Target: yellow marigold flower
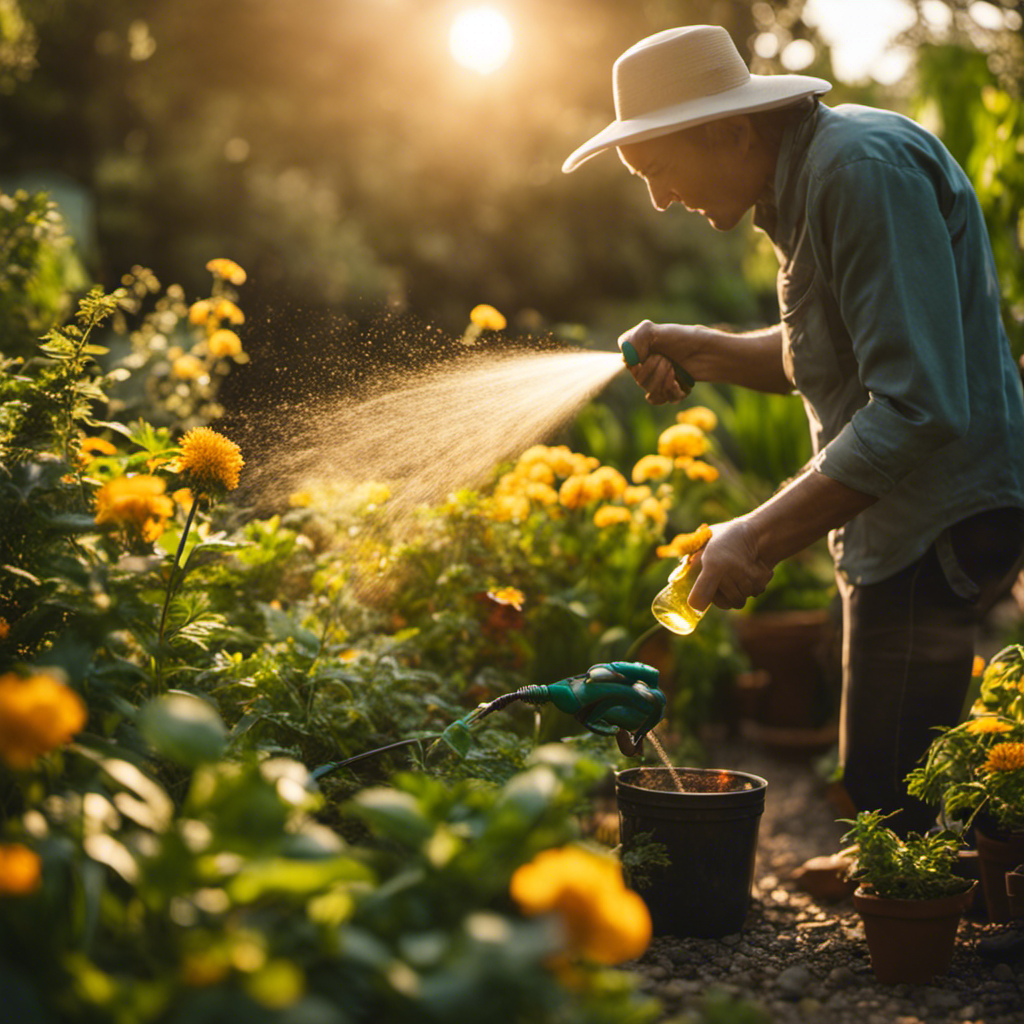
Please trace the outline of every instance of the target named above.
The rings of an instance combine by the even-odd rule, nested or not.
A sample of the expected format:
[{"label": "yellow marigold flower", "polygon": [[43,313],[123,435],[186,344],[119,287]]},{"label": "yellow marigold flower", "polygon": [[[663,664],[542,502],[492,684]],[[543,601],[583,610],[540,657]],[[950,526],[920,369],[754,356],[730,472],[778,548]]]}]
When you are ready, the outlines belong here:
[{"label": "yellow marigold flower", "polygon": [[302,489],[291,494],[288,498],[288,506],[305,508],[311,505],[314,497],[313,492],[309,489]]},{"label": "yellow marigold flower", "polygon": [[631,475],[634,484],[642,484],[652,480],[656,481],[661,480],[671,475],[673,468],[673,463],[671,459],[663,455],[649,454],[644,456],[634,465]]},{"label": "yellow marigold flower", "polygon": [[507,586],[491,591],[487,591],[487,597],[496,603],[513,607],[517,611],[521,611],[525,600],[525,594],[516,587]]},{"label": "yellow marigold flower", "polygon": [[42,878],[40,858],[35,852],[20,844],[0,844],[0,895],[26,895],[39,888]]},{"label": "yellow marigold flower", "polygon": [[580,456],[572,451],[565,445],[550,447],[548,451],[547,463],[556,476],[564,478],[573,475],[577,470]]},{"label": "yellow marigold flower", "polygon": [[990,734],[1008,732],[1014,727],[1008,722],[991,715],[986,715],[970,720],[965,727],[965,731],[974,734]]},{"label": "yellow marigold flower", "polygon": [[543,462],[533,462],[521,467],[517,469],[517,475],[521,475],[525,480],[533,482],[537,482],[548,485],[553,485],[555,481],[555,473],[547,463]]},{"label": "yellow marigold flower", "polygon": [[239,446],[228,438],[208,427],[197,427],[187,432],[182,439],[176,466],[177,471],[185,474],[193,488],[203,493],[209,493],[221,490],[234,490],[238,485],[240,472],[244,462]]},{"label": "yellow marigold flower", "polygon": [[244,284],[247,278],[245,270],[236,262],[228,258],[214,258],[207,262],[206,269],[213,274],[226,280],[233,285],[238,286]]},{"label": "yellow marigold flower", "polygon": [[611,499],[620,497],[624,492],[627,486],[627,482],[624,476],[617,470],[610,466],[600,466],[589,475],[587,486],[590,493],[596,499]]},{"label": "yellow marigold flower", "polygon": [[531,916],[543,913],[555,913],[561,919],[570,953],[600,964],[611,965],[635,958],[643,953],[651,940],[651,923],[649,913],[642,899],[624,885],[620,867],[615,860],[572,847],[545,851],[515,871],[510,884],[511,895],[524,914]]},{"label": "yellow marigold flower", "polygon": [[200,326],[206,324],[212,314],[213,306],[212,302],[207,299],[195,301],[188,310],[188,323],[193,326]]},{"label": "yellow marigold flower", "polygon": [[684,471],[686,475],[690,480],[710,483],[716,481],[719,477],[719,470],[715,467],[705,462],[698,460],[693,460],[686,465]]},{"label": "yellow marigold flower", "polygon": [[692,406],[677,413],[676,418],[678,423],[693,425],[705,433],[709,433],[716,428],[718,421],[716,414],[710,409],[704,406]]},{"label": "yellow marigold flower", "polygon": [[79,449],[83,456],[105,455],[110,456],[117,454],[117,449],[112,443],[105,439],[96,437],[83,438],[79,443]]},{"label": "yellow marigold flower", "polygon": [[982,767],[983,772],[1003,772],[1024,769],[1024,742],[1001,742],[994,745],[989,752],[988,757]]},{"label": "yellow marigold flower", "polygon": [[184,380],[194,380],[199,378],[203,374],[204,370],[202,362],[196,357],[190,354],[184,354],[175,359],[172,364],[172,372],[174,376]]},{"label": "yellow marigold flower", "polygon": [[541,505],[548,506],[556,504],[559,500],[559,493],[553,487],[548,484],[537,481],[528,481],[525,487],[525,494],[531,500]]},{"label": "yellow marigold flower", "polygon": [[190,508],[194,500],[194,496],[189,488],[183,487],[175,490],[171,496],[174,502],[179,506],[186,509]]},{"label": "yellow marigold flower", "polygon": [[637,505],[650,497],[652,493],[650,487],[644,485],[640,486],[628,486],[623,493],[622,498],[625,505],[632,506]]},{"label": "yellow marigold flower", "polygon": [[541,444],[531,446],[522,452],[517,461],[517,468],[529,466],[538,463],[547,463],[549,456],[549,448]]},{"label": "yellow marigold flower", "polygon": [[210,354],[215,358],[223,358],[237,356],[243,351],[241,340],[235,332],[226,328],[217,329],[209,338],[207,344]]},{"label": "yellow marigold flower", "polygon": [[656,552],[659,557],[681,558],[686,555],[691,554],[699,550],[711,539],[712,532],[708,524],[702,524],[697,530],[691,533],[685,533],[677,534],[668,545],[659,546]]},{"label": "yellow marigold flower", "polygon": [[682,456],[689,456],[698,457],[706,451],[708,443],[705,434],[697,427],[687,423],[677,423],[664,430],[658,439],[658,454],[671,458]]},{"label": "yellow marigold flower", "polygon": [[136,475],[116,478],[104,485],[96,494],[96,504],[95,523],[100,526],[110,525],[123,529],[147,542],[153,542],[163,533],[166,521],[174,512],[173,502],[165,493],[165,482],[160,478],[150,475]]},{"label": "yellow marigold flower", "polygon": [[639,509],[642,515],[649,520],[659,526],[664,526],[667,521],[667,512],[664,506],[657,498],[650,497],[641,502]]},{"label": "yellow marigold flower", "polygon": [[602,528],[632,522],[632,515],[629,509],[619,505],[603,505],[596,510],[593,517],[593,522],[597,527]]},{"label": "yellow marigold flower", "polygon": [[588,503],[591,499],[587,491],[587,475],[574,474],[565,479],[559,489],[559,502],[568,509],[577,509]]},{"label": "yellow marigold flower", "polygon": [[245,316],[243,312],[235,303],[228,299],[224,298],[220,298],[214,307],[213,314],[219,321],[226,321],[233,325],[242,325],[245,321]]},{"label": "yellow marigold flower", "polygon": [[363,489],[364,497],[368,504],[373,505],[379,505],[383,504],[389,500],[391,496],[391,489],[387,484],[376,482],[370,482],[365,485]]},{"label": "yellow marigold flower", "polygon": [[493,306],[486,304],[479,304],[471,310],[470,319],[473,324],[482,329],[488,329],[497,331],[502,330],[507,326],[506,318]]},{"label": "yellow marigold flower", "polygon": [[27,769],[40,756],[66,743],[85,726],[87,715],[85,706],[78,693],[44,671],[24,678],[13,672],[0,676],[0,755],[12,768]]},{"label": "yellow marigold flower", "polygon": [[10,624],[4,617],[0,617],[0,640],[6,639],[10,633]]},{"label": "yellow marigold flower", "polygon": [[530,510],[530,501],[524,495],[514,494],[507,495],[496,495],[493,503],[491,517],[500,522],[519,521],[528,517]]}]

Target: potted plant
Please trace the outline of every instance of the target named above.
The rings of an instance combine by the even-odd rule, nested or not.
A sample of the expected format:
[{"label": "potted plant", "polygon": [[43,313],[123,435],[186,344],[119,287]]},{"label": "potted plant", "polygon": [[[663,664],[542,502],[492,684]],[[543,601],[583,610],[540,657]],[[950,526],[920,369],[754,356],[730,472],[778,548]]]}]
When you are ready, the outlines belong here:
[{"label": "potted plant", "polygon": [[1024,646],[1015,643],[994,656],[982,675],[980,694],[966,722],[940,732],[930,746],[923,763],[908,776],[908,793],[937,806],[946,821],[959,820],[972,827],[977,848],[979,872],[989,920],[997,923],[1016,917],[1007,900],[1005,875],[1024,860],[1024,690]]},{"label": "potted plant", "polygon": [[873,970],[877,979],[885,984],[926,982],[949,969],[958,925],[977,883],[958,876],[955,871],[961,838],[951,831],[923,836],[912,833],[903,840],[884,824],[887,817],[877,811],[861,812],[853,819],[840,819],[852,826],[841,841],[855,844],[843,853],[855,856],[847,877],[860,883],[853,895],[854,905],[863,920]]}]

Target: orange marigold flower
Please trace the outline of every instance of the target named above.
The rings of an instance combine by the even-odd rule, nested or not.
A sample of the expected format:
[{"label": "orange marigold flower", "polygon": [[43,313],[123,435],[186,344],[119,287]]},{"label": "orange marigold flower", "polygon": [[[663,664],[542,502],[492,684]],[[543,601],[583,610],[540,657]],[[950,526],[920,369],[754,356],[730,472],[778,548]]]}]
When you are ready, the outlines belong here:
[{"label": "orange marigold flower", "polygon": [[223,278],[233,285],[238,286],[244,284],[247,278],[245,270],[236,262],[227,258],[214,258],[207,262],[206,269],[216,276]]},{"label": "orange marigold flower", "polygon": [[977,654],[974,658],[972,666],[972,677],[979,677],[983,675],[986,667],[985,659]]},{"label": "orange marigold flower", "polygon": [[690,456],[697,457],[703,454],[707,450],[708,442],[706,436],[699,428],[688,423],[677,423],[664,430],[658,439],[658,453],[663,456],[673,458],[680,456]]},{"label": "orange marigold flower", "polygon": [[698,460],[693,460],[685,466],[684,471],[686,475],[690,480],[710,483],[716,481],[719,477],[719,470],[715,467],[705,462]]},{"label": "orange marigold flower", "polygon": [[690,407],[679,412],[676,416],[677,423],[693,425],[705,433],[709,433],[716,428],[718,421],[716,414],[707,407],[698,405]]},{"label": "orange marigold flower", "polygon": [[6,639],[10,633],[10,625],[6,618],[0,616],[0,640]]},{"label": "orange marigold flower", "polygon": [[593,522],[597,527],[602,528],[632,522],[632,515],[629,509],[619,505],[603,505],[596,510],[593,517]]},{"label": "orange marigold flower", "polygon": [[219,298],[213,309],[213,314],[219,321],[226,321],[233,325],[242,325],[245,321],[245,316],[243,312],[235,303],[228,299],[224,298]]},{"label": "orange marigold flower", "polygon": [[215,330],[206,343],[210,353],[215,358],[224,358],[233,357],[241,354],[243,350],[240,338],[234,331],[226,328]]},{"label": "orange marigold flower", "polygon": [[479,328],[498,331],[504,329],[507,325],[506,318],[493,306],[486,304],[478,304],[470,311],[470,321]]},{"label": "orange marigold flower", "polygon": [[79,443],[79,449],[82,455],[87,458],[90,456],[101,455],[111,456],[117,454],[117,448],[109,441],[105,439],[97,437],[89,437],[82,439]]},{"label": "orange marigold flower", "polygon": [[188,324],[195,326],[200,326],[206,324],[212,314],[213,306],[212,302],[207,299],[197,301],[191,305],[188,311]]},{"label": "orange marigold flower", "polygon": [[33,851],[21,844],[0,844],[0,895],[26,895],[39,888],[42,878],[40,857]]},{"label": "orange marigold flower", "polygon": [[515,587],[508,586],[487,592],[487,597],[491,600],[498,604],[510,606],[516,610],[521,611],[525,600],[525,596],[523,592]]},{"label": "orange marigold flower", "polygon": [[174,502],[179,506],[186,509],[190,508],[194,501],[194,497],[191,490],[186,487],[175,489],[171,496]]},{"label": "orange marigold flower", "polygon": [[650,497],[641,502],[639,509],[642,515],[647,519],[659,526],[664,526],[667,521],[667,512],[661,501],[654,497]]},{"label": "orange marigold flower", "polygon": [[238,485],[240,472],[244,464],[239,445],[208,427],[197,427],[187,432],[182,439],[175,471],[185,474],[190,484],[201,493],[213,493],[223,490],[234,490]]},{"label": "orange marigold flower", "polygon": [[581,456],[564,445],[550,447],[548,451],[547,463],[556,476],[565,478],[574,474],[577,470]]},{"label": "orange marigold flower", "polygon": [[87,715],[86,708],[80,696],[73,690],[48,673],[42,671],[23,678],[12,671],[0,677],[0,755],[12,768],[23,769],[30,767],[38,757],[66,743],[85,726]]},{"label": "orange marigold flower", "polygon": [[644,485],[640,486],[628,486],[623,493],[622,498],[625,505],[632,506],[637,505],[641,503],[652,495],[650,487]]},{"label": "orange marigold flower", "polygon": [[531,480],[527,482],[525,487],[524,492],[529,499],[538,503],[538,504],[548,506],[556,504],[559,500],[559,493],[553,487],[546,483]]},{"label": "orange marigold flower", "polygon": [[600,964],[613,965],[641,955],[649,944],[652,932],[649,912],[640,896],[625,887],[617,861],[574,847],[546,850],[515,871],[510,884],[511,895],[524,914],[531,916],[543,913],[556,913],[562,923],[570,953]]},{"label": "orange marigold flower", "polygon": [[202,362],[196,357],[190,354],[184,354],[173,360],[171,369],[174,376],[180,379],[187,380],[194,380],[199,378],[203,374],[204,370]]},{"label": "orange marigold flower", "polygon": [[588,477],[580,474],[574,474],[567,478],[562,484],[559,490],[559,502],[568,509],[577,509],[588,503],[591,499],[587,491],[586,485]]},{"label": "orange marigold flower", "polygon": [[586,486],[594,499],[611,499],[620,497],[628,485],[624,476],[617,470],[610,466],[600,466],[589,475]]},{"label": "orange marigold flower", "polygon": [[671,475],[673,468],[672,460],[664,455],[649,454],[644,456],[634,465],[631,475],[634,484],[641,484],[651,481],[661,480]]},{"label": "orange marigold flower", "polygon": [[994,745],[989,752],[988,757],[982,767],[983,772],[1003,772],[1024,769],[1024,742],[1001,742]]},{"label": "orange marigold flower", "polygon": [[965,731],[978,735],[1000,733],[1010,731],[1013,727],[1011,723],[991,715],[986,715],[970,720],[965,727]]},{"label": "orange marigold flower", "polygon": [[160,478],[150,475],[135,475],[116,478],[104,485],[96,494],[96,510],[94,521],[99,526],[111,525],[147,542],[153,542],[163,533],[167,520],[174,512],[173,502],[165,493],[166,483]]},{"label": "orange marigold flower", "polygon": [[530,501],[523,495],[517,494],[495,495],[492,506],[491,517],[498,522],[519,521],[528,518],[530,510]]},{"label": "orange marigold flower", "polygon": [[551,467],[545,462],[534,462],[518,465],[514,474],[528,481],[537,482],[548,485],[553,485],[555,481],[555,474]]},{"label": "orange marigold flower", "polygon": [[686,555],[694,553],[703,547],[711,538],[712,532],[708,524],[702,524],[697,530],[691,533],[685,533],[677,534],[668,545],[659,546],[656,552],[659,557],[681,558]]}]

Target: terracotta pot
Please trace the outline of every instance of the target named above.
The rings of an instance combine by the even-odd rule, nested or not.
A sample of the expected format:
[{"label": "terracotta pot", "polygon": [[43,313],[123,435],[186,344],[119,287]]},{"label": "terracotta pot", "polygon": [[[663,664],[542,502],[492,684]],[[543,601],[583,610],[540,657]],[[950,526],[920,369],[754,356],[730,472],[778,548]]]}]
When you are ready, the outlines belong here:
[{"label": "terracotta pot", "polygon": [[979,871],[988,919],[995,923],[1009,921],[1023,914],[1019,911],[1015,911],[1011,908],[1007,894],[1006,875],[1024,861],[1024,833],[1012,833],[1003,838],[997,838],[984,832],[976,826],[974,830],[977,850]]},{"label": "terracotta pot", "polygon": [[922,900],[885,899],[859,889],[853,895],[853,903],[863,921],[873,970],[877,979],[884,984],[922,984],[947,971],[951,963],[956,933],[962,916],[970,902],[975,883],[970,888],[954,895]]},{"label": "terracotta pot", "polygon": [[616,773],[616,790],[622,847],[627,851],[648,836],[664,846],[670,864],[650,868],[642,885],[635,886],[649,908],[655,935],[719,937],[740,931],[749,908],[754,871],[758,828],[764,805],[767,783],[763,778],[747,773],[722,769],[636,767]]},{"label": "terracotta pot", "polygon": [[750,717],[763,725],[779,727],[817,727],[822,725],[830,712],[825,669],[826,654],[832,629],[828,611],[815,609],[733,615],[731,621],[738,641],[755,671],[765,673],[767,677],[756,694],[747,695],[748,701],[757,700]]},{"label": "terracotta pot", "polygon": [[1009,910],[1012,916],[1017,917],[1024,916],[1024,864],[1020,864],[1012,870],[1005,874],[1005,885]]}]

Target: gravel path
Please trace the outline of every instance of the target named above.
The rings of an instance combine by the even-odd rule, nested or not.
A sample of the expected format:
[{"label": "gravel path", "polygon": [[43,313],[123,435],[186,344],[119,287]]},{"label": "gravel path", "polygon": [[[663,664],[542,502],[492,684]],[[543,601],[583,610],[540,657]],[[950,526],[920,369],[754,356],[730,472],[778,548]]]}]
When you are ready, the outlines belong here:
[{"label": "gravel path", "polygon": [[950,971],[927,985],[881,985],[874,978],[860,920],[848,898],[837,903],[816,902],[790,881],[791,872],[811,856],[836,853],[845,827],[835,822],[837,812],[827,798],[824,787],[808,764],[779,760],[749,746],[719,749],[713,765],[754,772],[770,782],[760,827],[753,903],[742,932],[719,939],[656,937],[643,957],[623,966],[640,974],[644,988],[664,1002],[667,1020],[701,1006],[709,994],[757,1003],[774,1024],[953,1024],[1024,1024],[1024,957],[1007,964],[978,954],[977,939],[1005,932],[1008,926],[987,924],[983,916],[967,916],[962,923]]}]

